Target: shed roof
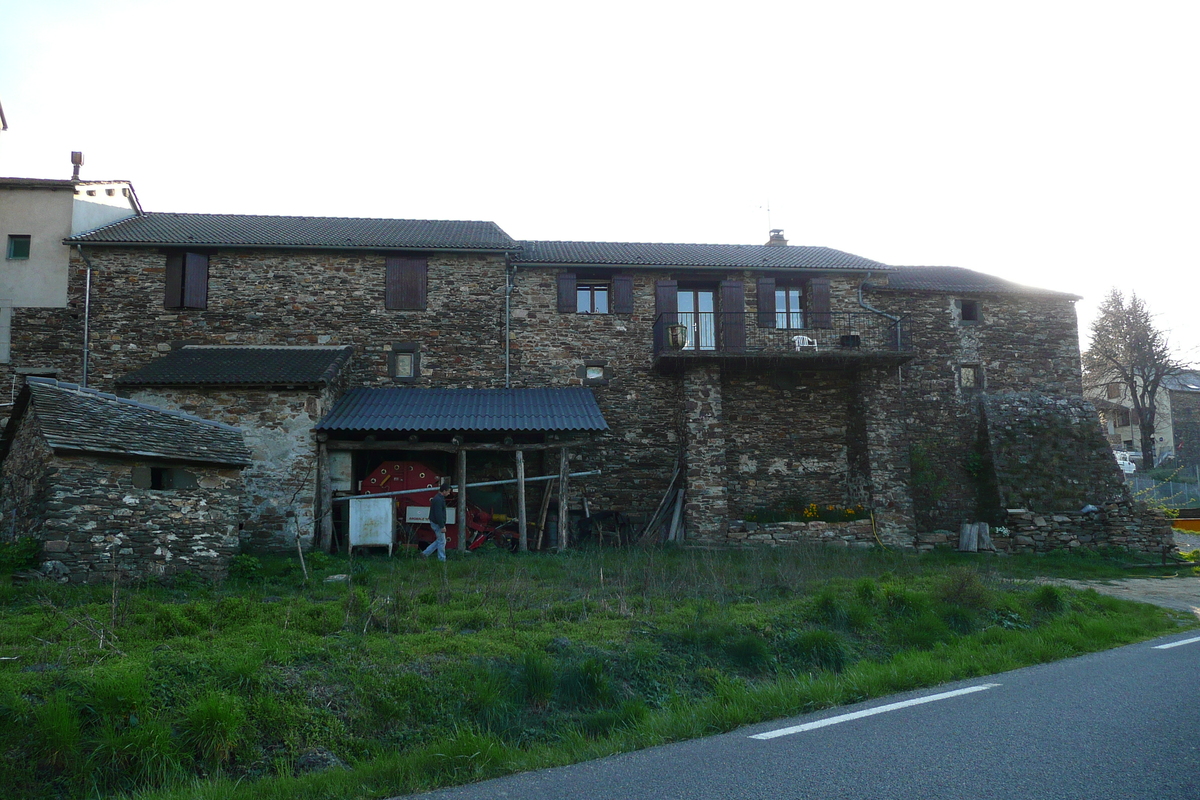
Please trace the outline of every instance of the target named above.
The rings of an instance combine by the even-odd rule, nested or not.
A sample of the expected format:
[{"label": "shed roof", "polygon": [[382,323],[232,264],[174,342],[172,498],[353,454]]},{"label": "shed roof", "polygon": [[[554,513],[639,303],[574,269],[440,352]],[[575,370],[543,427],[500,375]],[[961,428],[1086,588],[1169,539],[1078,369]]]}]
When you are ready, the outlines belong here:
[{"label": "shed roof", "polygon": [[959,267],[945,266],[903,266],[888,276],[886,285],[872,283],[871,288],[875,290],[912,291],[928,291],[970,294],[1015,294],[1054,297],[1070,300],[1080,300],[1079,295],[1027,286],[990,275]]},{"label": "shed roof", "polygon": [[350,433],[367,432],[461,432],[480,431],[503,432],[601,431],[609,429],[591,391],[582,387],[510,389],[460,389],[360,388],[347,392],[315,427],[317,431]]},{"label": "shed roof", "polygon": [[514,258],[515,264],[531,266],[620,266],[764,268],[869,271],[888,271],[892,268],[882,263],[826,247],[801,246],[596,242],[547,241],[524,241],[520,252]]},{"label": "shed roof", "polygon": [[234,466],[248,465],[252,459],[240,429],[179,412],[163,409],[52,379],[29,377],[14,411],[14,416],[0,438],[0,454],[7,455],[16,426],[12,422],[33,410],[46,443],[55,451],[80,452],[116,457],[143,458]]},{"label": "shed roof", "polygon": [[328,385],[349,360],[354,351],[351,346],[282,347],[269,346],[184,346],[152,361],[143,367],[117,379],[116,384],[124,386],[281,385]]},{"label": "shed roof", "polygon": [[67,239],[68,243],[143,246],[358,249],[468,250],[503,252],[516,248],[517,243],[492,221],[452,221],[177,213],[151,212],[117,222]]}]

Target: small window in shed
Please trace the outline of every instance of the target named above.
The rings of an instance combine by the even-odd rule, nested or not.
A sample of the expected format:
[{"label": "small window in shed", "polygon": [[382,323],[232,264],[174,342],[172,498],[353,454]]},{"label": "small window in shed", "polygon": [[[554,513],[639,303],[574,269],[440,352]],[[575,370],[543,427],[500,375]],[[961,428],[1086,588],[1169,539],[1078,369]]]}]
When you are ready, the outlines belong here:
[{"label": "small window in shed", "polygon": [[187,470],[178,468],[158,467],[134,467],[132,476],[134,488],[138,488],[162,491],[184,489],[198,489],[198,483],[195,475]]}]

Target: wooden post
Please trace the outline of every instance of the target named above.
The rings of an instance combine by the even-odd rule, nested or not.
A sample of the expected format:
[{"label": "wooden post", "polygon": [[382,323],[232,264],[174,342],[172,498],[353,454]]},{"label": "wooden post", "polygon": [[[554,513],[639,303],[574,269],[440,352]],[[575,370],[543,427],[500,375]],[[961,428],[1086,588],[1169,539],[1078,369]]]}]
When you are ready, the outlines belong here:
[{"label": "wooden post", "polygon": [[467,492],[466,488],[467,478],[467,470],[466,466],[467,454],[465,450],[460,449],[457,454],[456,478],[458,489],[457,514],[456,524],[458,529],[458,538],[457,549],[461,552],[465,552],[467,547],[467,540],[469,535],[467,527]]},{"label": "wooden post", "polygon": [[981,522],[976,524],[978,542],[977,543],[978,550],[994,551],[995,549],[990,536],[990,525],[986,522]]},{"label": "wooden post", "polygon": [[962,523],[960,527],[960,532],[959,551],[964,552],[977,552],[977,529],[975,525],[971,523]]},{"label": "wooden post", "polygon": [[540,550],[543,543],[549,505],[554,489],[557,478],[547,482],[540,505],[538,528],[538,536],[537,549]]},{"label": "wooden post", "polygon": [[518,449],[515,454],[516,464],[517,492],[519,539],[519,551],[528,552],[526,499],[525,486],[525,468],[523,451]]},{"label": "wooden post", "polygon": [[568,533],[569,528],[567,503],[568,493],[569,454],[567,448],[563,447],[560,451],[560,470],[559,477],[558,522],[558,551],[563,551],[569,546]]},{"label": "wooden post", "polygon": [[317,480],[318,484],[316,508],[315,531],[317,541],[313,544],[313,549],[321,549],[327,553],[332,552],[333,544],[332,499],[332,487],[327,444],[319,441],[317,455]]}]

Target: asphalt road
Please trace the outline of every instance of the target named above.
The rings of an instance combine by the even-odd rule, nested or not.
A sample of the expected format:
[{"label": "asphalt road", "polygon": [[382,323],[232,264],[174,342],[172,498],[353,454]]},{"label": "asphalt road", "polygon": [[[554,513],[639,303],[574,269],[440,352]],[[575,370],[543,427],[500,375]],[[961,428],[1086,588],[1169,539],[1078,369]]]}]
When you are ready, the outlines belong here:
[{"label": "asphalt road", "polygon": [[[416,796],[433,800],[559,800],[790,800],[794,799],[979,800],[1200,800],[1200,709],[1195,688],[1200,671],[1200,640],[1164,649],[1158,646],[1200,637],[1195,631],[1105,652],[755,726],[723,735]],[[768,738],[751,738],[797,725],[810,728]],[[925,702],[897,708],[891,706],[914,700]],[[878,712],[844,720],[860,712]]]}]

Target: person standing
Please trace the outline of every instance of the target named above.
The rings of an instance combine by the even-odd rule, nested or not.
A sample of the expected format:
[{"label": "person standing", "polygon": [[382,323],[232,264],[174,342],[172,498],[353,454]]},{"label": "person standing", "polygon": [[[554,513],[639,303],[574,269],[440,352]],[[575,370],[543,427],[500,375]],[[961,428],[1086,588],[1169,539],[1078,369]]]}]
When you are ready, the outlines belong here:
[{"label": "person standing", "polygon": [[441,485],[437,493],[431,498],[429,510],[429,523],[435,535],[435,540],[421,554],[427,559],[435,550],[440,561],[446,561],[446,535],[445,531],[446,519],[447,499],[451,492],[450,484],[446,483]]}]

